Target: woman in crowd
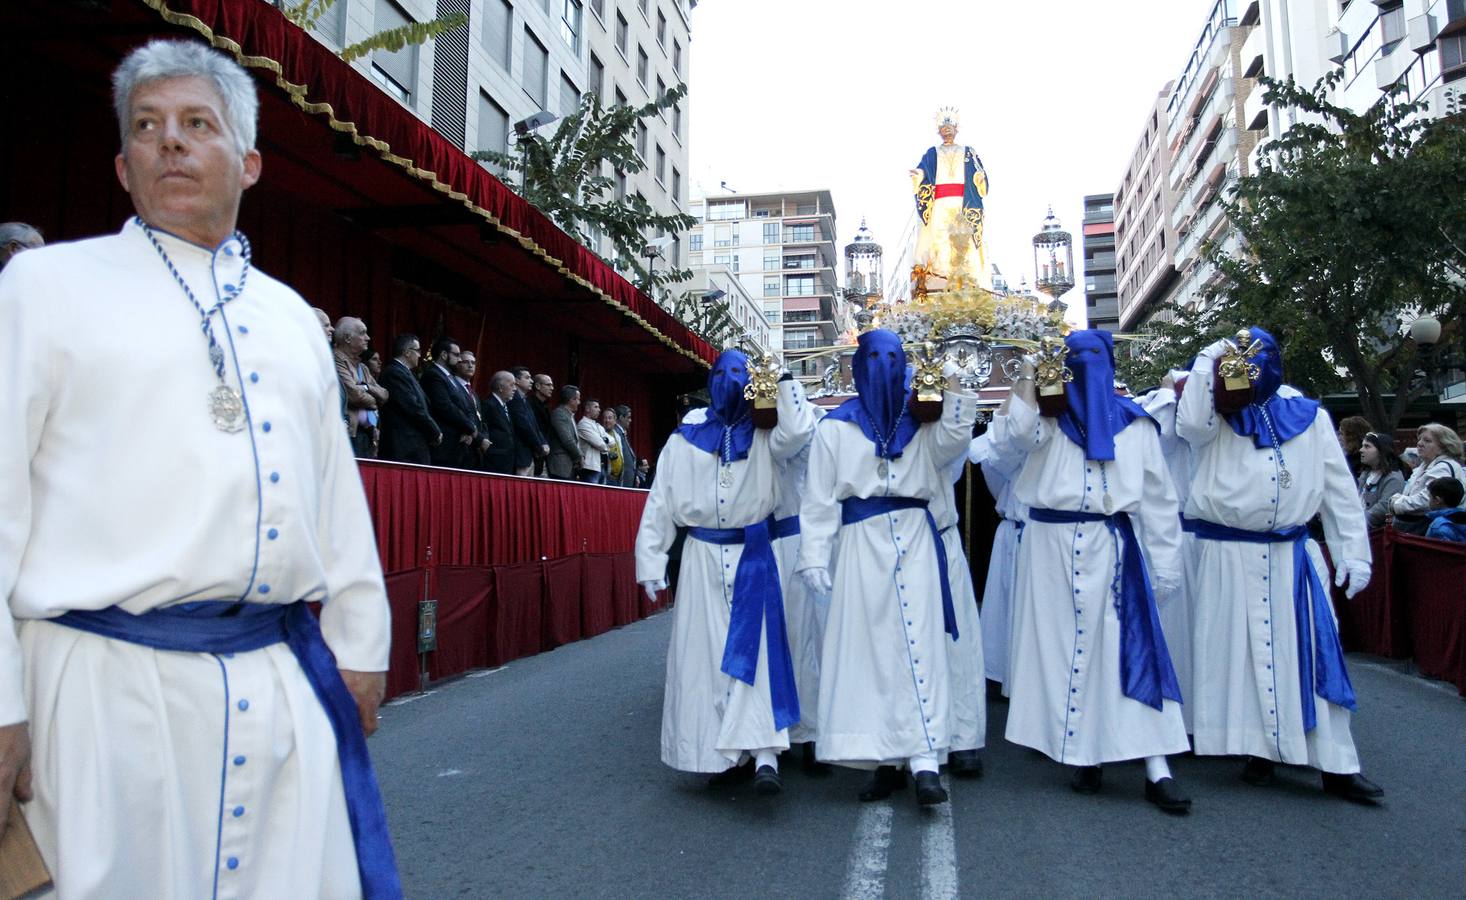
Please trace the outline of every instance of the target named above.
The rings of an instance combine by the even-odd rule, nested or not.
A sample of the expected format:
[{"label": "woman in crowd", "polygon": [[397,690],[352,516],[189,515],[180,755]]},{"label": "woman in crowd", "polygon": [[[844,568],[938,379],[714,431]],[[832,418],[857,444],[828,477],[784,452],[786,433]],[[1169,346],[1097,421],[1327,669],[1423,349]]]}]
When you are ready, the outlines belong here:
[{"label": "woman in crowd", "polygon": [[1417,448],[1422,462],[1411,475],[1401,493],[1390,499],[1389,510],[1394,515],[1396,529],[1422,535],[1429,523],[1424,514],[1430,506],[1429,482],[1434,479],[1448,477],[1456,479],[1466,485],[1466,469],[1463,465],[1463,442],[1454,430],[1438,423],[1428,423],[1417,430]]},{"label": "woman in crowd", "polygon": [[1363,437],[1360,450],[1361,470],[1357,480],[1358,487],[1370,529],[1383,528],[1390,513],[1389,501],[1404,489],[1405,481],[1402,465],[1389,437],[1371,432]]},{"label": "woman in crowd", "polygon": [[1351,474],[1357,479],[1365,470],[1361,459],[1363,441],[1370,428],[1369,422],[1361,416],[1349,416],[1339,422],[1337,428],[1337,437],[1345,453]]}]

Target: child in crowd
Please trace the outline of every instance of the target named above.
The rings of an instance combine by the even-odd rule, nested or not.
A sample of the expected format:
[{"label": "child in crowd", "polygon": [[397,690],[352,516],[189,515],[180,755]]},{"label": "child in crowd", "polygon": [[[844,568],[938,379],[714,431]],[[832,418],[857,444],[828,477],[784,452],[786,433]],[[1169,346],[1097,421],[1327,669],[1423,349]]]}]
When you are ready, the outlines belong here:
[{"label": "child in crowd", "polygon": [[1452,478],[1435,478],[1428,484],[1431,505],[1425,514],[1431,519],[1426,535],[1430,538],[1466,543],[1466,509],[1460,508],[1466,491],[1459,480]]}]

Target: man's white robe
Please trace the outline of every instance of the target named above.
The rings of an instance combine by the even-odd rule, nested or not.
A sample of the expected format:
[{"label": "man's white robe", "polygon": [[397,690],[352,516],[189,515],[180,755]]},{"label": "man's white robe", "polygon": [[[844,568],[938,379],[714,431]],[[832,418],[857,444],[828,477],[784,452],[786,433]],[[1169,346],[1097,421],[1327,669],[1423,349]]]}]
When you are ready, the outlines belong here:
[{"label": "man's white robe", "polygon": [[[800,721],[790,728],[790,741],[797,743],[816,741],[818,734],[818,703],[820,658],[829,599],[812,596],[796,571],[801,535],[795,534],[773,541],[782,579],[786,626],[797,686],[801,715]],[[780,520],[799,514],[811,445],[807,443],[798,453],[779,465],[779,496],[774,515]],[[812,412],[815,404],[805,403],[800,408]]]},{"label": "man's white robe", "polygon": [[[1188,745],[1178,703],[1165,699],[1161,711],[1122,694],[1120,625],[1113,586],[1123,539],[1100,522],[1061,524],[1030,521],[1022,534],[1015,581],[1007,740],[1036,749],[1064,764],[1085,766],[1185,751]],[[1017,501],[1029,508],[1102,513],[1103,488],[1107,483],[1116,513],[1130,513],[1153,584],[1174,582],[1179,568],[1177,504],[1152,421],[1142,418],[1134,420],[1114,438],[1116,460],[1103,463],[1086,459],[1084,450],[1065,435],[1053,419],[1038,416],[1037,407],[1015,396],[1009,410],[1009,441],[1014,448],[1028,454],[1013,487]]]},{"label": "man's white robe", "polygon": [[[1182,562],[1180,574],[1180,589],[1172,596],[1159,598],[1159,618],[1167,643],[1183,698],[1189,701],[1192,691],[1192,638],[1193,634],[1191,573],[1194,567],[1196,549],[1194,536],[1183,531],[1180,536],[1180,551]],[[1190,446],[1177,434],[1176,423],[1177,401],[1174,389],[1160,388],[1143,396],[1138,401],[1157,423],[1163,456],[1177,493],[1180,507],[1184,508],[1191,485]],[[1192,733],[1192,703],[1186,702],[1181,707],[1188,734]]]},{"label": "man's white robe", "polygon": [[[666,672],[660,753],[664,764],[684,772],[719,773],[739,763],[746,751],[788,748],[788,731],[775,728],[770,691],[766,629],[760,628],[760,650],[753,686],[722,673],[735,576],[744,546],[711,544],[688,536],[683,547]],[[674,432],[660,455],[636,540],[637,581],[644,582],[665,579],[669,551],[679,527],[742,528],[767,519],[777,506],[779,467],[808,443],[814,424],[801,385],[793,380],[780,383],[777,426],[770,430],[756,430],[747,458],[731,462],[732,484],[721,486],[719,455],[699,449]]]},{"label": "man's white robe", "polygon": [[[935,543],[924,509],[907,509],[875,516],[850,526],[841,526],[841,502],[847,498],[902,497],[932,501],[951,488],[946,469],[966,449],[977,410],[975,398],[968,393],[947,392],[941,421],[922,425],[882,479],[872,443],[856,424],[827,418],[817,426],[801,512],[802,536],[799,569],[831,567],[834,587],[822,655],[819,708],[821,715],[818,755],[821,760],[860,767],[904,762],[917,755],[942,755],[952,746],[950,636],[945,633]],[[977,634],[961,633],[961,640],[978,640]]]},{"label": "man's white robe", "polygon": [[960,480],[967,460],[965,454],[950,462],[946,474],[950,485],[932,501],[931,509],[944,543],[956,622],[962,639],[949,643],[950,693],[950,751],[976,750],[985,746],[986,724],[986,686],[981,623],[970,565],[958,526],[959,521],[953,484]]},{"label": "man's white robe", "polygon": [[985,679],[999,682],[1006,697],[1008,692],[1012,619],[1012,595],[1017,554],[1021,537],[1020,523],[1025,522],[1026,512],[1013,496],[1013,482],[1023,462],[1023,455],[1015,452],[1007,438],[1007,414],[995,414],[987,432],[973,440],[968,453],[969,460],[980,465],[983,477],[1001,518],[995,532],[985,583],[981,615]]},{"label": "man's white robe", "polygon": [[[1305,734],[1302,713],[1300,686],[1293,590],[1293,544],[1254,544],[1197,539],[1192,579],[1194,593],[1192,717],[1196,754],[1249,755],[1345,775],[1361,769],[1350,731],[1351,711],[1315,696],[1317,728]],[[1195,470],[1185,516],[1252,531],[1286,530],[1319,515],[1334,559],[1371,560],[1366,520],[1331,420],[1321,407],[1307,431],[1283,443],[1282,456],[1271,448],[1257,448],[1250,437],[1239,436],[1214,408],[1212,360],[1199,358],[1181,398],[1177,419],[1179,433],[1191,446]],[[1310,539],[1306,549],[1326,591],[1331,577],[1317,545]],[[1284,462],[1291,476],[1291,487],[1282,489],[1278,480]],[[1297,398],[1299,392],[1284,384],[1277,396]],[[1304,623],[1311,640],[1312,623]]]},{"label": "man's white robe", "polygon": [[[31,721],[36,798],[24,810],[62,896],[287,896],[356,897],[360,891],[333,730],[297,661],[284,645],[226,655],[157,651],[46,621],[69,610],[97,610],[116,605],[136,614],[186,600],[323,601],[321,629],[341,668],[364,671],[388,668],[389,614],[364,494],[343,423],[334,361],[315,316],[297,293],[254,268],[243,292],[213,317],[230,385],[243,391],[249,417],[245,431],[226,435],[211,422],[206,398],[217,384],[196,312],[139,227],[130,222],[115,236],[50,246],[16,256],[0,276],[0,597],[0,722]],[[159,232],[159,240],[202,304],[212,307],[241,276],[241,246],[233,240],[212,251]]]}]

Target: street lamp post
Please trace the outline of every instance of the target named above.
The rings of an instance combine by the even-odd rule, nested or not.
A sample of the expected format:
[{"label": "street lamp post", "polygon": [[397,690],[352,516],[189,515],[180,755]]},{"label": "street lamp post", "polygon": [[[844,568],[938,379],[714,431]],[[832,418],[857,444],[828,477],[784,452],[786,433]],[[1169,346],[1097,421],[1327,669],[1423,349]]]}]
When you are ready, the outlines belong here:
[{"label": "street lamp post", "polygon": [[1433,316],[1428,315],[1415,319],[1408,327],[1408,334],[1419,350],[1418,375],[1423,375],[1432,394],[1440,395],[1450,386],[1446,379],[1451,371],[1466,370],[1466,355],[1454,353],[1449,349],[1442,351],[1440,346],[1443,330],[1441,322]]}]

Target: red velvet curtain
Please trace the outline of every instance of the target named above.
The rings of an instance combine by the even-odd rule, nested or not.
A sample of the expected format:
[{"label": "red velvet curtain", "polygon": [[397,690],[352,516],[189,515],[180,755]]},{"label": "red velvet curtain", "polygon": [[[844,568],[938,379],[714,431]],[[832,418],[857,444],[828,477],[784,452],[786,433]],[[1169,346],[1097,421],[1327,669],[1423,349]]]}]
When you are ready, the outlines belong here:
[{"label": "red velvet curtain", "polygon": [[1408,598],[1408,631],[1416,664],[1425,676],[1450,681],[1466,694],[1466,586],[1466,545],[1401,534],[1394,537],[1394,558],[1395,584],[1401,596]]},{"label": "red velvet curtain", "polygon": [[417,644],[418,606],[424,595],[425,568],[414,569],[388,574],[385,579],[387,594],[392,618],[390,659],[387,682],[386,696],[391,697],[417,690],[420,683]]},{"label": "red velvet curtain", "polygon": [[1346,598],[1343,589],[1332,587],[1335,609],[1338,616],[1341,640],[1345,648],[1396,659],[1407,658],[1411,655],[1409,637],[1406,628],[1403,603],[1397,602],[1398,592],[1393,589],[1393,557],[1394,533],[1392,529],[1380,529],[1371,533],[1370,540],[1373,561],[1371,581],[1363,591],[1350,600]]}]

